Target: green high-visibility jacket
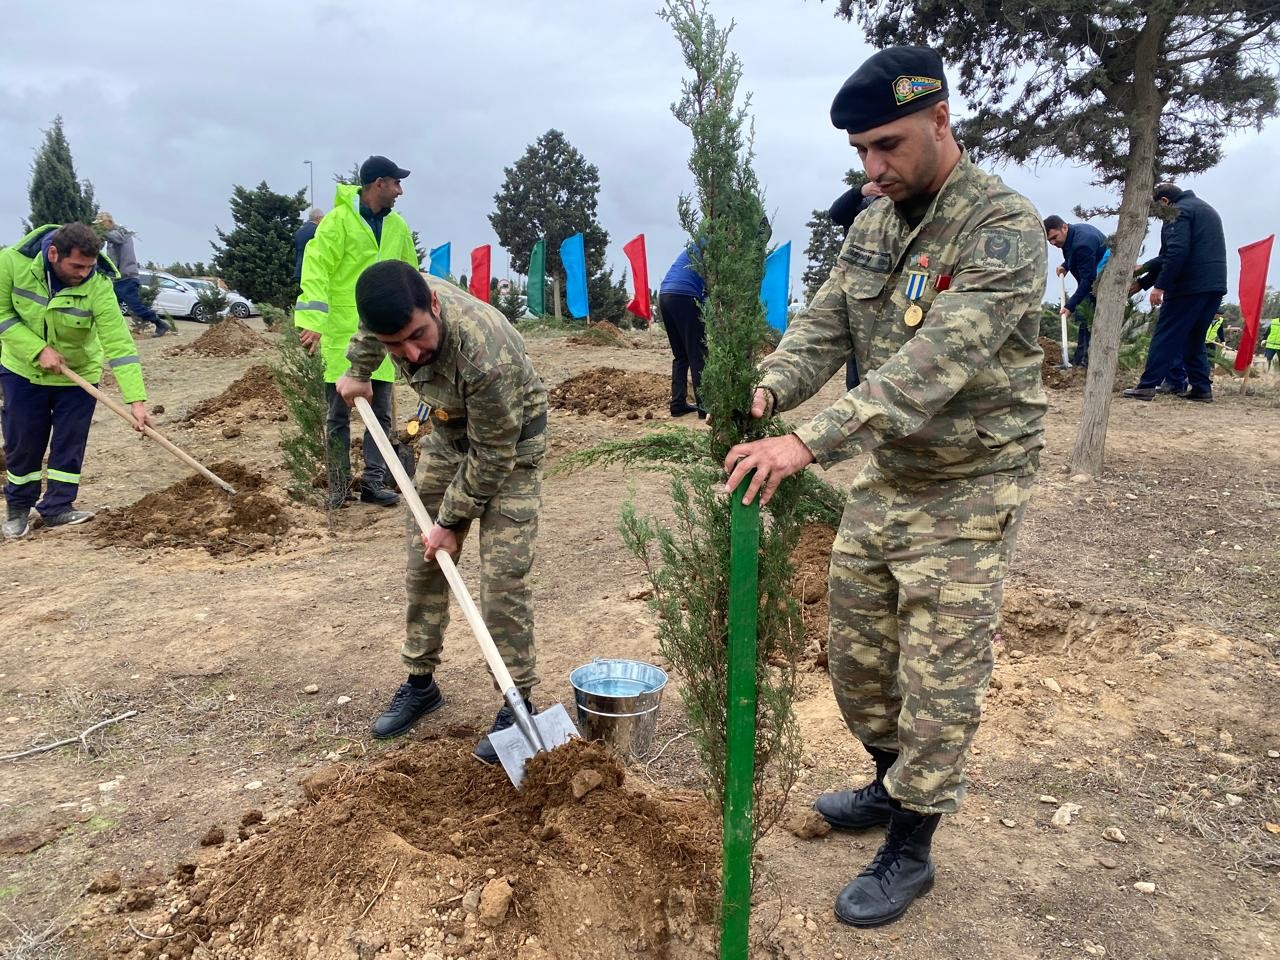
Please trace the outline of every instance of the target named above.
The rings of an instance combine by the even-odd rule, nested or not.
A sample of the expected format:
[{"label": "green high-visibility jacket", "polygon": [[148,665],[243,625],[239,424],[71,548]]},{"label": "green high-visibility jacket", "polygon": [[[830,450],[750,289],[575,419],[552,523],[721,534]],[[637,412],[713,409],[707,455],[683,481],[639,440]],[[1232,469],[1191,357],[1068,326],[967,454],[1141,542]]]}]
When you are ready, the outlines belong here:
[{"label": "green high-visibility jacket", "polygon": [[139,355],[114,293],[113,282],[120,276],[108,257],[100,254],[94,271],[84,282],[52,293],[50,271],[42,250],[42,240],[59,226],[52,223],[35,229],[16,244],[0,251],[0,365],[34,384],[68,386],[75,383],[63,374],[42,369],[35,360],[46,346],[54,347],[74,372],[96,385],[102,377],[104,361],[110,366],[124,400],[130,403],[147,399]]},{"label": "green high-visibility jacket", "polygon": [[1268,335],[1264,344],[1264,348],[1280,350],[1280,318],[1273,318],[1270,322]]},{"label": "green high-visibility jacket", "polygon": [[[305,250],[299,299],[295,307],[294,321],[297,328],[320,333],[326,382],[334,384],[350,367],[346,355],[349,342],[356,332],[359,320],[355,302],[355,284],[360,275],[369,265],[382,260],[399,259],[418,268],[418,262],[411,233],[405,220],[395,212],[388,213],[383,220],[380,244],[359,211],[359,186],[339,184],[336,191],[334,207],[322,220]],[[373,372],[372,379],[392,382],[396,376],[388,358]]]},{"label": "green high-visibility jacket", "polygon": [[1223,324],[1224,320],[1223,316],[1217,316],[1211,324],[1206,333],[1205,340],[1205,344],[1212,344],[1217,340],[1218,334]]}]

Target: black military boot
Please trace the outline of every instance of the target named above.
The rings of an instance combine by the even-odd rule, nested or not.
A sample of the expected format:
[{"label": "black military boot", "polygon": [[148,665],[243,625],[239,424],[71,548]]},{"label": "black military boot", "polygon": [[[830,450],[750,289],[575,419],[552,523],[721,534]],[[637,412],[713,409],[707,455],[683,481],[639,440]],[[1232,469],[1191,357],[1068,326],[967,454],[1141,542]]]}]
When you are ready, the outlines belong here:
[{"label": "black military boot", "polygon": [[392,507],[398,505],[400,501],[400,495],[394,488],[387,486],[382,476],[366,472],[362,480],[360,495],[361,502],[386,507]]},{"label": "black military boot", "polygon": [[897,759],[899,753],[866,746],[875,761],[876,775],[872,782],[860,789],[830,792],[820,796],[815,803],[815,810],[835,828],[849,830],[861,830],[887,825],[890,821],[893,811],[890,798],[884,786],[884,777]]},{"label": "black military boot", "polygon": [[873,927],[889,923],[903,914],[916,897],[928,891],[932,885],[935,871],[930,855],[932,837],[940,820],[940,814],[926,815],[901,808],[894,810],[885,841],[867,868],[841,891],[836,900],[834,911],[840,921],[856,927]]}]

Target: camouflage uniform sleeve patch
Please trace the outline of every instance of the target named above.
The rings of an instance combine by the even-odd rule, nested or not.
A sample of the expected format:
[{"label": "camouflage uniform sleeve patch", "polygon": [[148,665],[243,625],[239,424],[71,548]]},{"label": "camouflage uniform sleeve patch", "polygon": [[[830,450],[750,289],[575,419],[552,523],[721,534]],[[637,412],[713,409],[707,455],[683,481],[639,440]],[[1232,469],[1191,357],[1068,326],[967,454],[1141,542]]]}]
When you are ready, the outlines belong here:
[{"label": "camouflage uniform sleeve patch", "polygon": [[1019,251],[1019,234],[1009,230],[997,229],[988,232],[984,238],[981,253],[984,258],[1006,264],[1010,264],[1018,261]]}]

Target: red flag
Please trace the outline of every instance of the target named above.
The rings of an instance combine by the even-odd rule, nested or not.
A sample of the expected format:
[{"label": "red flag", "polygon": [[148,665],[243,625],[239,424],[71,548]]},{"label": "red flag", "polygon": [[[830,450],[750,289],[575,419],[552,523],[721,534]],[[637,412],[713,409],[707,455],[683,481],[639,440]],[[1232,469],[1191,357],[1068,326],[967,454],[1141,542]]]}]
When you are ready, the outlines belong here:
[{"label": "red flag", "polygon": [[1274,237],[1274,235],[1240,248],[1241,267],[1239,283],[1239,300],[1243,323],[1243,328],[1234,366],[1235,371],[1242,371],[1249,367],[1253,358],[1260,321],[1260,316],[1266,288],[1266,280]]},{"label": "red flag", "polygon": [[490,303],[490,272],[491,246],[486,244],[476,248],[471,253],[471,260],[472,274],[470,279],[469,290],[472,295],[486,303]]},{"label": "red flag", "polygon": [[639,318],[651,321],[652,315],[648,281],[646,252],[644,234],[640,234],[622,247],[630,261],[635,293],[626,309]]}]

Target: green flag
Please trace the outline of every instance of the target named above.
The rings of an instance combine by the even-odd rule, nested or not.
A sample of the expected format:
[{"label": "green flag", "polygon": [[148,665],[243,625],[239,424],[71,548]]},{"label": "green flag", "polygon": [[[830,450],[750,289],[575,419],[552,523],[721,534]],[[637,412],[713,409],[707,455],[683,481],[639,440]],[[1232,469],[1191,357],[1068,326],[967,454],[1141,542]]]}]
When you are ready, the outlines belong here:
[{"label": "green flag", "polygon": [[541,316],[545,314],[544,292],[545,288],[545,258],[546,244],[545,240],[540,240],[535,243],[531,254],[528,271],[527,302],[527,310],[535,316]]}]

